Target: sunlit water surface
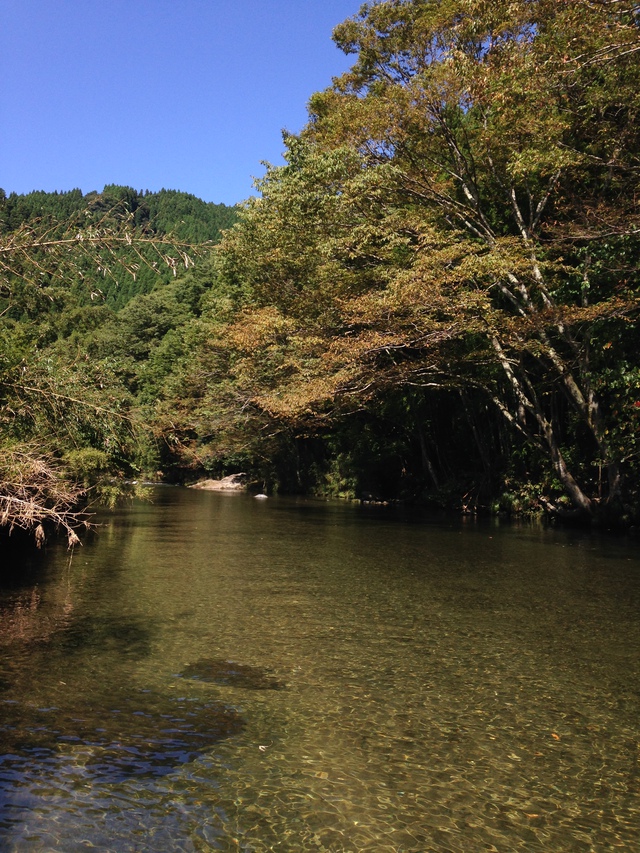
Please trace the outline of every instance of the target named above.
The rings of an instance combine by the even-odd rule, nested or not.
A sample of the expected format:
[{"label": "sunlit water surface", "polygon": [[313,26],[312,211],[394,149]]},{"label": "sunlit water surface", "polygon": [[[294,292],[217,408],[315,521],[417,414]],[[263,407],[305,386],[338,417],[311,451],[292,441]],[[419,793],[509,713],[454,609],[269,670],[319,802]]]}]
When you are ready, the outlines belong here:
[{"label": "sunlit water surface", "polygon": [[415,851],[501,851],[640,851],[640,562],[637,544],[583,534],[450,519],[409,518],[390,508],[365,508],[164,488],[156,490],[153,503],[140,503],[103,518],[99,534],[72,555],[53,547],[43,562],[0,590],[0,850],[5,851],[205,851]]}]

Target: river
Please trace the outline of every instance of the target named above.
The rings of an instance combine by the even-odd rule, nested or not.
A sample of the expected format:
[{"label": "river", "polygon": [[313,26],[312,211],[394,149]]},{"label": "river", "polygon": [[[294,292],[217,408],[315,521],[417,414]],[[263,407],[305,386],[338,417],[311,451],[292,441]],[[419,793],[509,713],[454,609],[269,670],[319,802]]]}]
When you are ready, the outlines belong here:
[{"label": "river", "polygon": [[58,545],[27,566],[5,566],[0,600],[0,850],[17,851],[235,851],[417,853],[636,851],[640,850],[640,550],[637,544],[585,533],[406,513],[402,510],[158,487],[151,502],[139,502],[101,517],[99,530],[71,554]]}]

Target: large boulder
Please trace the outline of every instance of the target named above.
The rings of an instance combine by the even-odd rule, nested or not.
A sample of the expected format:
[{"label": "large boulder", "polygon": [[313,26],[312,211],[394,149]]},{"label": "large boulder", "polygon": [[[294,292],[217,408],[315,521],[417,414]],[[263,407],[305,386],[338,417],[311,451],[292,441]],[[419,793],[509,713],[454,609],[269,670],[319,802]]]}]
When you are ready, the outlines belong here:
[{"label": "large boulder", "polygon": [[246,490],[246,475],[243,473],[229,475],[220,479],[208,479],[202,480],[190,486],[189,488],[218,491],[241,491]]}]

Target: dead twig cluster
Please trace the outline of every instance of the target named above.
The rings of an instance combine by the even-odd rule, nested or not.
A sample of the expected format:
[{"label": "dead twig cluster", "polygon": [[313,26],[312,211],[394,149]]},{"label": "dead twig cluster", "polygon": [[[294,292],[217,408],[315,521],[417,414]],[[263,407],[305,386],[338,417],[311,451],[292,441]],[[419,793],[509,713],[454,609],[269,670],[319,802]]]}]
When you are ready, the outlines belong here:
[{"label": "dead twig cluster", "polygon": [[62,476],[54,459],[39,455],[29,448],[11,448],[6,450],[0,464],[0,526],[10,533],[17,528],[33,534],[38,547],[42,546],[46,538],[46,528],[52,528],[65,534],[70,548],[81,542],[76,531],[89,528],[89,518],[77,508],[84,496],[84,491],[80,486],[71,485]]}]

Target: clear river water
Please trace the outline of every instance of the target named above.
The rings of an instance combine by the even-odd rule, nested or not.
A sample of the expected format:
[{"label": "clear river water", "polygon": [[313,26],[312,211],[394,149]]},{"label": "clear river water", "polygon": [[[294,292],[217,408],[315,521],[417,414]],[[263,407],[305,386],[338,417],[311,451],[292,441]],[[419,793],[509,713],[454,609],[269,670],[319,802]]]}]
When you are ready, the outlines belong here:
[{"label": "clear river water", "polygon": [[585,533],[413,514],[393,509],[158,487],[152,499],[102,516],[97,533],[71,555],[61,544],[28,566],[3,565],[0,592],[0,851],[172,852],[179,851],[434,853],[608,851],[640,851],[640,548],[637,543]]}]

